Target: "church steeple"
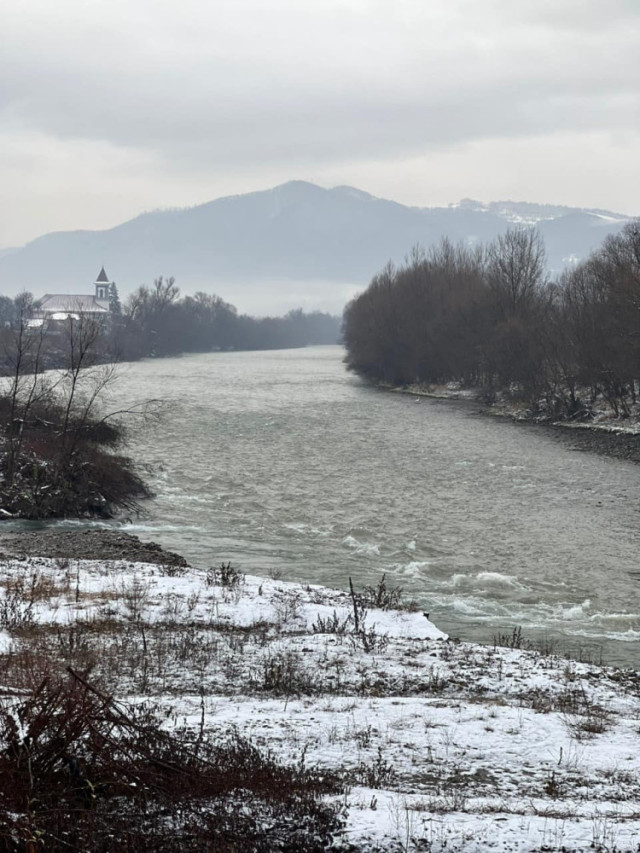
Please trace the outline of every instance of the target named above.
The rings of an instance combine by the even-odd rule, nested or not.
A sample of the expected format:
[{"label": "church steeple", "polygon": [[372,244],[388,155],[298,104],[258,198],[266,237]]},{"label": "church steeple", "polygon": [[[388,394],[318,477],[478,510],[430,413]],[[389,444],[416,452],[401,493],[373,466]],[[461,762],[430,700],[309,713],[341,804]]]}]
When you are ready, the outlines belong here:
[{"label": "church steeple", "polygon": [[95,282],[95,298],[98,300],[109,300],[109,289],[111,282],[110,282],[103,266],[102,266],[99,274]]}]

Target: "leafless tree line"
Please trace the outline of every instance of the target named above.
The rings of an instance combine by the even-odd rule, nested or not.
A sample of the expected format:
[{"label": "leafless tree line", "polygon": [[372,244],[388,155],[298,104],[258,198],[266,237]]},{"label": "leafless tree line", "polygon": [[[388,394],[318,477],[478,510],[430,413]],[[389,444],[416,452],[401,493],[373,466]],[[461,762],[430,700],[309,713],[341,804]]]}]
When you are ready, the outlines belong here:
[{"label": "leafless tree line", "polygon": [[339,335],[339,318],[320,312],[306,313],[300,310],[291,311],[284,317],[256,318],[239,314],[235,307],[216,295],[199,292],[192,296],[182,296],[174,278],[158,277],[151,287],[144,285],[137,289],[126,301],[123,314],[118,324],[119,348],[126,359],[155,355],[168,355],[184,352],[205,352],[220,349],[265,349],[294,347],[312,344],[336,343]]},{"label": "leafless tree line", "polygon": [[497,390],[507,390],[553,416],[576,416],[601,394],[619,415],[628,415],[640,387],[640,222],[629,222],[620,234],[608,237],[596,253],[552,281],[547,274],[543,241],[535,229],[512,229],[485,247],[454,246],[446,239],[428,252],[416,249],[400,269],[389,264],[345,310],[343,329],[347,367],[367,377],[396,384],[456,382],[485,389],[489,397]]},{"label": "leafless tree line", "polygon": [[[283,316],[257,318],[239,313],[235,307],[215,294],[201,292],[183,296],[173,277],[159,276],[151,286],[142,285],[121,304],[115,289],[111,297],[111,311],[102,328],[107,334],[102,336],[103,361],[113,360],[128,361],[151,356],[166,356],[186,352],[205,352],[234,349],[253,350],[298,347],[316,344],[336,344],[340,335],[340,318],[320,311],[306,312],[300,309],[292,310]],[[37,310],[37,303],[31,293],[24,293],[13,300],[0,294],[0,339],[4,330],[17,328]],[[65,355],[55,346],[60,337],[52,335],[52,331],[60,331],[59,322],[47,321],[47,334],[41,353],[42,363],[51,368],[65,365]],[[0,365],[0,371],[7,372],[7,365]],[[80,304],[76,313],[80,315],[83,310]]]}]

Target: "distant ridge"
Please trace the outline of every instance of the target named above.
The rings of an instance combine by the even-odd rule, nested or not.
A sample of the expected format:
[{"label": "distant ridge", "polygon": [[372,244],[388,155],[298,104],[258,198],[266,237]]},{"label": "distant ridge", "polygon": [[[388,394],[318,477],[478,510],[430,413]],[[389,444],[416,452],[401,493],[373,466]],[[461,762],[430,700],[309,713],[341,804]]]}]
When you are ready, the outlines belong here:
[{"label": "distant ridge", "polygon": [[513,224],[536,224],[545,239],[551,269],[587,256],[608,234],[617,232],[629,218],[614,212],[507,201],[485,203],[468,199],[447,207],[419,208],[376,197],[349,185],[326,189],[305,181],[292,181],[267,190],[220,198],[191,208],[149,211],[106,231],[81,231],[48,233],[20,248],[0,252],[0,291],[7,296],[28,288],[37,296],[45,290],[83,293],[103,260],[118,284],[121,296],[160,275],[174,275],[183,292],[213,291],[242,309],[253,313],[276,313],[296,306],[336,311],[390,259],[400,263],[416,243],[427,247],[446,235],[454,241],[486,242]]}]

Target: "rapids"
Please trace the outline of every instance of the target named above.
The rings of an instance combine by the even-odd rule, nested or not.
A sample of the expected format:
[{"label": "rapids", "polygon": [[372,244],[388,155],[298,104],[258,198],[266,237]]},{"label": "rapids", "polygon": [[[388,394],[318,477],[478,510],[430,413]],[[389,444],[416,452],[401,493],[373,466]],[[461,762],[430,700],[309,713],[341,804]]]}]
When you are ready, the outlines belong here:
[{"label": "rapids", "polygon": [[247,572],[344,587],[351,575],[356,586],[377,581],[384,572],[390,585],[401,585],[442,629],[466,639],[491,642],[494,635],[521,625],[526,636],[559,638],[570,650],[601,648],[605,662],[637,667],[640,636],[640,579],[638,572],[640,469],[632,463],[575,451],[546,431],[478,415],[474,404],[434,400],[375,390],[345,371],[339,346],[284,351],[213,353],[125,364],[111,404],[119,406],[141,398],[158,397],[167,401],[161,423],[134,431],[130,452],[146,471],[156,495],[139,518],[123,524],[124,529],[155,540],[203,567],[230,560]]}]

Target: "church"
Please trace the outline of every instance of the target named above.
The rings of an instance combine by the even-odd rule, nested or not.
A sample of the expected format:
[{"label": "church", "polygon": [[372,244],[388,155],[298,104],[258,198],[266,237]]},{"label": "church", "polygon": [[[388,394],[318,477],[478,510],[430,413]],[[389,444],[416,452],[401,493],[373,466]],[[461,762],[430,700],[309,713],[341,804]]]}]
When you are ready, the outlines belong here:
[{"label": "church", "polygon": [[115,282],[110,281],[103,266],[94,284],[94,294],[46,294],[39,300],[33,313],[32,325],[40,325],[48,320],[65,320],[69,318],[77,319],[82,315],[97,319],[103,318],[108,319],[111,315],[111,295],[115,288]]}]

